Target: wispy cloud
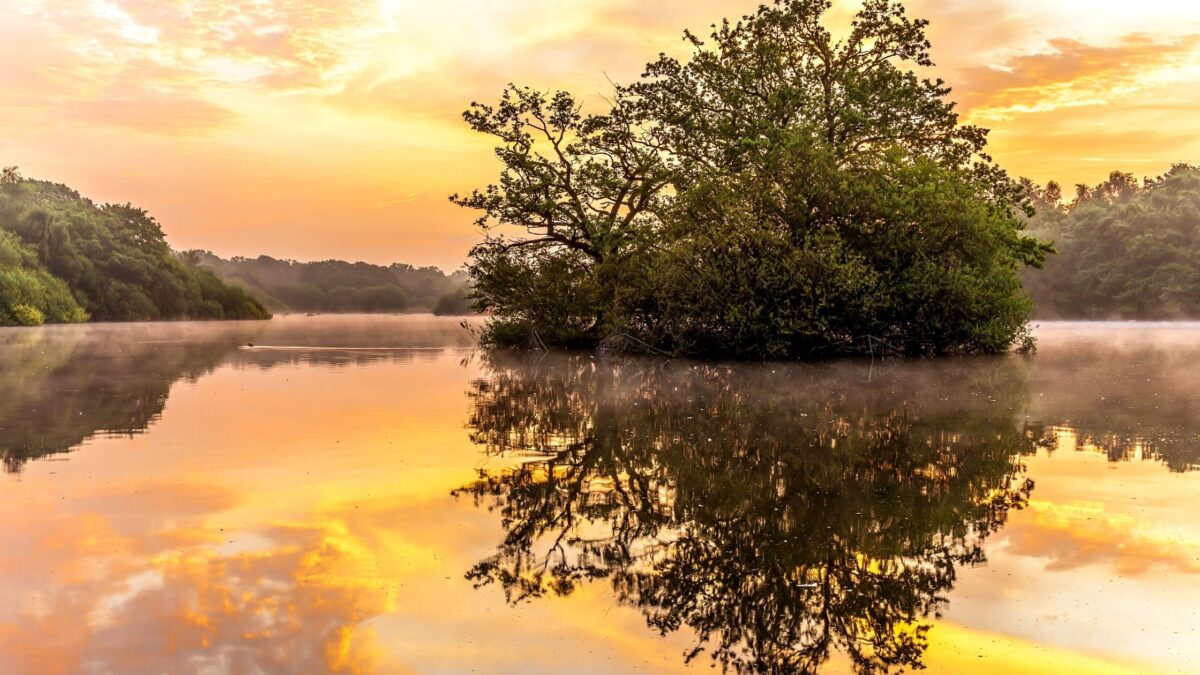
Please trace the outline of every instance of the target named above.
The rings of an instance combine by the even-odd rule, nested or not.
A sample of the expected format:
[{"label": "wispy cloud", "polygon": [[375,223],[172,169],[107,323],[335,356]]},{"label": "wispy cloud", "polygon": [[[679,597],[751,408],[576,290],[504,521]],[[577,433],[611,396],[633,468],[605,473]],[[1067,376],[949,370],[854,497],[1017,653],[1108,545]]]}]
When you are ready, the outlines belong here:
[{"label": "wispy cloud", "polygon": [[962,71],[956,88],[958,100],[966,112],[974,118],[998,122],[1017,114],[1080,106],[1108,105],[1114,101],[1134,97],[1176,75],[1200,77],[1200,36],[1194,34],[1165,42],[1143,34],[1131,34],[1111,46],[1093,45],[1076,40],[1057,38],[1048,41],[1046,51],[1014,56],[999,64],[969,67]]}]

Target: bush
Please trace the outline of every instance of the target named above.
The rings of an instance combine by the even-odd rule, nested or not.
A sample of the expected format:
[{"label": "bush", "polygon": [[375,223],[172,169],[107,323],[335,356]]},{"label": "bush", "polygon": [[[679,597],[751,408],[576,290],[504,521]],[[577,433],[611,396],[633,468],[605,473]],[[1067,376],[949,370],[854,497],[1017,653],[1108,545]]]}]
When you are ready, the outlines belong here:
[{"label": "bush", "polygon": [[37,264],[36,255],[18,242],[10,233],[0,229],[0,325],[14,325],[35,326],[47,322],[79,322],[87,320],[87,315],[74,297],[65,283],[51,275]]}]

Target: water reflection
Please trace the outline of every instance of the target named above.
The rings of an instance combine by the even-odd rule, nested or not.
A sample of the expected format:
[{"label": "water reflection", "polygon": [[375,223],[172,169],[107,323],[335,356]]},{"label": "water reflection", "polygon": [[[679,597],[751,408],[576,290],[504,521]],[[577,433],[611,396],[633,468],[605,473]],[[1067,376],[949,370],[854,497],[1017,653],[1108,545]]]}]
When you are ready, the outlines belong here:
[{"label": "water reflection", "polygon": [[141,434],[160,417],[175,382],[193,382],[227,362],[234,367],[264,369],[288,366],[342,367],[380,362],[403,363],[435,361],[445,350],[469,344],[458,319],[404,316],[330,316],[318,317],[284,317],[268,322],[104,324],[11,329],[0,328],[0,423],[0,458],[7,472],[17,473],[28,461],[70,451],[96,436],[131,436]]},{"label": "water reflection", "polygon": [[[3,483],[8,510],[0,535],[0,672],[15,672],[687,672],[712,665],[742,672],[879,671],[926,664],[934,672],[1098,672],[1115,661],[1131,672],[1189,672],[1200,657],[1200,529],[1186,507],[1200,499],[1196,468],[1200,382],[1192,374],[1200,329],[1161,345],[1145,328],[1122,344],[1122,327],[1089,328],[1085,335],[1044,337],[1040,354],[1029,357],[794,365],[708,364],[563,355],[467,356],[457,321],[410,317],[282,317],[266,324],[151,324],[0,331],[0,446],[22,474]],[[67,461],[28,463],[44,447],[76,450]]]},{"label": "water reflection", "polygon": [[1098,453],[1113,462],[1144,461],[1160,462],[1173,472],[1186,472],[1200,468],[1200,385],[1195,366],[1200,353],[1195,324],[1115,324],[1063,323],[1040,328],[1042,347],[1031,372],[1032,387],[1038,394],[1030,399],[1028,414],[1032,426],[1037,425],[1040,444],[1052,451]]},{"label": "water reflection", "polygon": [[1033,485],[1024,475],[1020,457],[1035,450],[1035,441],[1016,419],[1028,396],[1024,364],[1014,359],[950,361],[924,368],[875,372],[865,363],[815,366],[728,366],[554,355],[542,357],[497,355],[472,389],[471,438],[491,455],[514,459],[512,467],[482,471],[479,480],[456,491],[500,512],[506,536],[494,555],[479,562],[467,575],[479,585],[498,584],[512,603],[572,591],[583,582],[605,578],[620,601],[640,608],[649,626],[665,634],[687,627],[698,637],[688,661],[705,652],[725,669],[765,673],[812,672],[835,652],[846,654],[860,673],[921,666],[929,617],[938,614],[961,566],[983,563],[982,542],[1004,523],[1010,510],[1025,506]]},{"label": "water reflection", "polygon": [[263,368],[304,365],[332,367],[386,363],[400,364],[435,361],[448,349],[461,349],[475,346],[470,335],[458,317],[438,317],[414,315],[323,315],[312,317],[296,316],[273,320],[252,348],[242,349],[231,359],[235,364]]},{"label": "water reflection", "polygon": [[201,340],[191,339],[196,328],[183,324],[151,324],[136,328],[126,325],[56,326],[33,329],[0,329],[0,391],[7,394],[0,398],[0,456],[7,471],[16,473],[29,460],[68,451],[95,435],[135,435],[143,432],[162,412],[172,384],[179,380],[194,380],[212,370],[240,344],[262,331],[261,325],[241,323],[213,327]]},{"label": "water reflection", "polygon": [[1051,426],[1043,430],[1038,443],[1051,452],[1080,452],[1103,455],[1110,463],[1149,461],[1160,462],[1173,472],[1188,472],[1200,468],[1200,443],[1193,439],[1176,439],[1165,436],[1156,438],[1137,435],[1126,435],[1107,431],[1089,432],[1067,426]]},{"label": "water reflection", "polygon": [[362,623],[394,607],[394,584],[376,573],[377,555],[348,530],[345,519],[334,516],[312,523],[263,526],[237,533],[213,526],[214,516],[239,506],[243,497],[233,490],[196,483],[157,485],[151,482],[88,496],[65,509],[45,503],[37,515],[11,519],[6,528],[5,585],[0,590],[0,660],[6,672],[95,672],[150,673],[187,672],[266,673],[372,672],[378,653],[372,633],[362,630]]}]

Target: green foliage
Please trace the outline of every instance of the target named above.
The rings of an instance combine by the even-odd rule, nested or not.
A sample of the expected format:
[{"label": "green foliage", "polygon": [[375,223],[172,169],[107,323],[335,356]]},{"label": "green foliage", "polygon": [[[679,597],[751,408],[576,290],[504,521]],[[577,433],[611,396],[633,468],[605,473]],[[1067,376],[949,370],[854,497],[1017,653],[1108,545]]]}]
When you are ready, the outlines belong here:
[{"label": "green foliage", "polygon": [[1043,188],[1024,182],[1039,210],[1029,226],[1041,236],[1054,240],[1059,254],[1047,263],[1044,272],[1026,281],[1042,315],[1050,317],[1101,319],[1164,319],[1196,316],[1200,311],[1200,168],[1181,164],[1157,179],[1149,179],[1139,185],[1130,174],[1114,172],[1108,180],[1092,188],[1077,186],[1073,202],[1065,203],[1056,182]]},{"label": "green foliage", "polygon": [[[487,338],[495,343],[598,344],[620,339],[675,353],[744,357],[797,357],[888,349],[913,354],[1002,351],[1024,340],[1031,303],[1020,287],[1019,268],[1040,265],[1050,248],[1023,233],[1026,193],[984,154],[986,130],[959,124],[944,83],[922,79],[912,69],[930,66],[924,21],[907,19],[899,2],[869,0],[857,15],[846,38],[836,42],[821,22],[831,3],[821,0],[780,0],[739,21],[716,26],[708,42],[687,34],[694,53],[684,62],[661,55],[633,85],[618,87],[608,113],[584,116],[574,97],[509,87],[496,107],[474,104],[463,116],[475,130],[496,137],[503,167],[498,183],[452,201],[482,211],[477,222],[489,235],[472,253],[470,272],[477,306],[494,314]],[[533,236],[511,237],[515,225]]]},{"label": "green foliage", "polygon": [[373,312],[430,311],[444,297],[451,293],[463,294],[468,283],[465,274],[458,272],[448,275],[433,267],[419,268],[397,263],[386,267],[360,262],[352,263],[334,260],[307,263],[261,256],[252,259],[237,257],[227,260],[205,251],[188,252],[201,266],[211,270],[225,281],[238,284],[264,303],[281,311],[324,312]]},{"label": "green foliage", "polygon": [[58,323],[87,321],[87,315],[77,302],[64,282],[54,277],[38,264],[36,254],[17,239],[13,234],[0,229],[0,325],[40,325],[46,322]]},{"label": "green foliage", "polygon": [[911,353],[1003,350],[1022,332],[1031,305],[1020,289],[1017,267],[1040,261],[1040,250],[1033,241],[1018,235],[1020,224],[1006,211],[994,210],[979,196],[987,189],[964,174],[895,150],[875,165],[851,172],[837,170],[837,160],[820,146],[805,141],[783,147],[763,174],[747,172],[698,184],[682,195],[667,232],[674,245],[650,253],[650,286],[636,296],[648,305],[625,312],[638,332],[651,336],[653,343],[683,353],[723,354],[741,357],[785,357],[892,348]]},{"label": "green foliage", "polygon": [[441,297],[435,305],[433,309],[433,314],[440,316],[459,316],[472,314],[471,301],[465,288],[457,291],[451,291]]},{"label": "green foliage", "polygon": [[474,249],[468,271],[474,280],[475,309],[493,313],[494,317],[484,336],[486,340],[503,344],[515,344],[528,339],[540,340],[547,344],[581,346],[599,340],[601,326],[599,314],[603,289],[593,276],[593,266],[586,255],[574,250],[533,247],[510,247],[498,241],[481,244]]},{"label": "green foliage", "polygon": [[[270,317],[261,305],[240,290],[224,284],[210,274],[189,265],[170,250],[159,224],[143,210],[129,205],[97,205],[64,186],[21,178],[15,171],[6,171],[0,187],[0,232],[28,254],[21,271],[8,273],[5,283],[9,296],[27,298],[17,303],[36,308],[38,313],[22,310],[20,315],[0,316],[0,322],[25,323],[40,318],[52,322],[84,320],[88,314],[93,320],[114,321],[169,319],[261,319]],[[37,303],[28,299],[37,295]]]}]

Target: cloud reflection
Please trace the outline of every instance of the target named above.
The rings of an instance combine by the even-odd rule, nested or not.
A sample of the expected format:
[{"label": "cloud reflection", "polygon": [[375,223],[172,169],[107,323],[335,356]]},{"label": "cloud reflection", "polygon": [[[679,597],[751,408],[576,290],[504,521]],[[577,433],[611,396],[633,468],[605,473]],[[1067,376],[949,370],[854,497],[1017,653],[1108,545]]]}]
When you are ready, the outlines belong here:
[{"label": "cloud reflection", "polygon": [[[27,530],[7,532],[8,546],[27,547],[22,554],[6,557],[3,568],[10,581],[6,592],[23,594],[0,613],[0,650],[10,672],[93,672],[158,673],[175,671],[185,664],[190,672],[361,673],[374,671],[380,651],[368,621],[395,608],[396,580],[383,574],[376,551],[362,542],[339,516],[329,516],[310,522],[225,531],[211,526],[210,517],[235,504],[236,498],[204,486],[183,484],[154,487],[126,486],[133,498],[113,494],[79,502],[76,513],[59,512],[29,521]],[[13,576],[27,578],[24,592],[12,588]],[[131,515],[125,517],[108,507],[114,502]]]}]

